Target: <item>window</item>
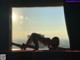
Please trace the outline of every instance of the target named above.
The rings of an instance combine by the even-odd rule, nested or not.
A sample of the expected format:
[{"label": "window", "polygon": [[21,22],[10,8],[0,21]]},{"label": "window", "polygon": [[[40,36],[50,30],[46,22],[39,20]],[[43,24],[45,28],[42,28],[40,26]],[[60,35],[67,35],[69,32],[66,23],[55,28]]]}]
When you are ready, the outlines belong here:
[{"label": "window", "polygon": [[[28,42],[27,41],[27,40],[32,33],[34,32],[40,34],[41,34],[45,37],[49,37],[51,40],[54,36],[58,36],[60,39],[60,45],[58,46],[66,48],[70,48],[68,34],[67,36],[67,31],[65,22],[64,11],[63,6],[59,6],[61,7],[23,7],[25,8],[21,7],[17,8],[19,7],[13,7],[12,10],[12,42],[20,44]],[[48,47],[43,45],[44,44],[40,44],[39,48],[40,46],[39,50],[48,50]],[[12,45],[12,50],[20,50],[20,48],[16,46]],[[26,50],[32,50],[31,48],[27,48]]]}]

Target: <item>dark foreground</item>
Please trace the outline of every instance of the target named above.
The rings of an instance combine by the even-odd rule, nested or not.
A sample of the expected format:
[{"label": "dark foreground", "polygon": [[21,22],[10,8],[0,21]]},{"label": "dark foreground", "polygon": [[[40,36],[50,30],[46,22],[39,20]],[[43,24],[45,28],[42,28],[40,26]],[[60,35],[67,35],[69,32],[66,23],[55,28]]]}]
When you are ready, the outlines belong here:
[{"label": "dark foreground", "polygon": [[[34,51],[27,50],[25,51],[20,51],[6,52],[0,53],[1,54],[6,54],[6,60],[72,60],[72,59],[76,60],[80,60],[80,54],[79,53],[80,51],[74,50],[76,51],[72,51],[66,50],[65,52],[55,51],[44,50],[40,50]],[[75,52],[76,52],[76,53],[75,54]]]}]

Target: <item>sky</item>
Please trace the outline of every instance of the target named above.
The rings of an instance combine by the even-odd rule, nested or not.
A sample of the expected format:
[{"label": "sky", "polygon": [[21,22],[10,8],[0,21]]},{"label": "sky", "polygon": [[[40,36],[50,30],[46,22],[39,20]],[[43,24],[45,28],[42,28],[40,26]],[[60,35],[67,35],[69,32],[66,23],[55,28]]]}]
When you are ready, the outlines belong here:
[{"label": "sky", "polygon": [[33,32],[41,34],[45,36],[46,37],[53,38],[54,36],[58,36],[61,40],[65,40],[69,41],[69,40],[66,27],[65,18],[63,6],[61,7],[18,7],[20,8],[16,7],[13,7],[12,10],[12,41],[15,42],[17,41],[15,40],[23,40],[27,41],[28,38],[27,35],[31,35],[32,32],[33,34]]}]

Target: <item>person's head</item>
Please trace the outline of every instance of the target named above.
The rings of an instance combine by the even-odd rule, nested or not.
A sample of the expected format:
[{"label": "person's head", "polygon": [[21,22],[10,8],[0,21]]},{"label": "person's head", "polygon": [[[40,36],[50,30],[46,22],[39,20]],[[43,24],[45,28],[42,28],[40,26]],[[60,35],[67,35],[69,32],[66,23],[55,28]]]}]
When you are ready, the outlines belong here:
[{"label": "person's head", "polygon": [[59,45],[59,38],[57,37],[53,37],[51,41],[51,46],[55,48],[57,48]]}]

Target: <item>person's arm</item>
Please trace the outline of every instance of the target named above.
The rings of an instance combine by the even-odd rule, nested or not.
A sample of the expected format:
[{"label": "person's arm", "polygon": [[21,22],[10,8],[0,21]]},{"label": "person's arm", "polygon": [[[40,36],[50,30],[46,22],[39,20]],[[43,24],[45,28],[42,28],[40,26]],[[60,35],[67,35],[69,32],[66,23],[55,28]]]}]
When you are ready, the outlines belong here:
[{"label": "person's arm", "polygon": [[22,45],[20,44],[15,43],[11,42],[11,44],[16,46],[20,48],[22,50],[24,49],[24,45],[23,47],[24,42]]},{"label": "person's arm", "polygon": [[51,43],[51,42],[50,38],[47,38],[45,39],[48,46],[49,50],[52,50]]},{"label": "person's arm", "polygon": [[52,48],[51,45],[48,45],[49,50],[53,50],[53,46]]},{"label": "person's arm", "polygon": [[22,45],[20,44],[15,43],[11,42],[11,44],[21,48]]}]

